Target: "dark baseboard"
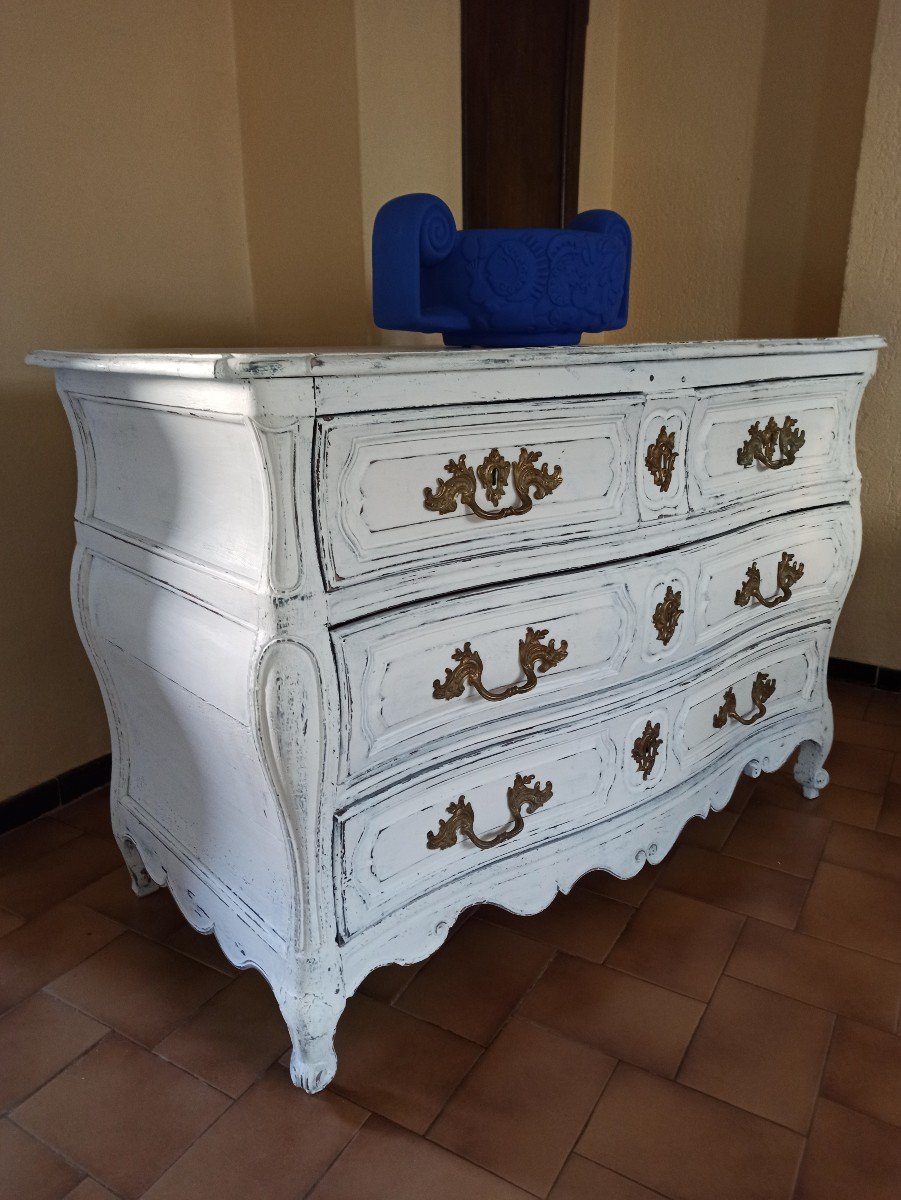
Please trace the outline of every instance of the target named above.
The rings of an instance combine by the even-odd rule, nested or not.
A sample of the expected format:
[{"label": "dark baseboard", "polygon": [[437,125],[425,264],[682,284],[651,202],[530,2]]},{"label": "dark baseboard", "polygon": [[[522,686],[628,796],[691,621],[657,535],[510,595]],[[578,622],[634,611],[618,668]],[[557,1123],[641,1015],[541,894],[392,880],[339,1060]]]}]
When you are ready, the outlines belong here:
[{"label": "dark baseboard", "polygon": [[0,833],[32,820],[64,805],[109,782],[111,774],[111,756],[108,754],[71,769],[54,778],[0,802]]},{"label": "dark baseboard", "polygon": [[[0,833],[39,817],[109,782],[111,773],[111,755],[106,755],[74,768],[50,780],[0,802]],[[894,692],[901,691],[901,671],[837,658],[829,658],[828,677]]]},{"label": "dark baseboard", "polygon": [[834,679],[856,683],[892,692],[901,691],[901,670],[867,664],[836,658],[829,658],[828,676]]}]

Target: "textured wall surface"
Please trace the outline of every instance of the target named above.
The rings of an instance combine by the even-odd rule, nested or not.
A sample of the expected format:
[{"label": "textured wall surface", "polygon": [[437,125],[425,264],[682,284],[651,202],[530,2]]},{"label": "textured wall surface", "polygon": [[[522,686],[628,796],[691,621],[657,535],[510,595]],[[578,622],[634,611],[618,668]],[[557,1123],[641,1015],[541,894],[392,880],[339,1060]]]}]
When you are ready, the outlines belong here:
[{"label": "textured wall surface", "polygon": [[243,156],[250,261],[253,279],[258,344],[271,346],[325,343],[353,343],[369,341],[369,304],[365,280],[361,212],[360,138],[358,111],[353,0],[291,0],[233,0],[241,133],[234,152]]},{"label": "textured wall surface", "polygon": [[593,0],[587,45],[580,201],[583,207],[613,206],[630,220],[634,234],[632,308],[628,328],[608,337],[616,342],[831,334],[837,328],[877,0],[792,0],[740,0],[726,5],[719,0],[645,0],[639,5]]},{"label": "textured wall surface", "polygon": [[75,486],[72,438],[49,373],[24,366],[23,356],[34,347],[132,347],[245,342],[253,337],[251,288],[246,253],[230,12],[227,0],[101,0],[6,0],[0,8],[0,211],[3,223],[0,259],[0,586],[0,797],[7,796],[106,752],[109,738],[99,695],[74,627],[68,593]]},{"label": "textured wall surface", "polygon": [[[366,296],[371,293],[371,230],[378,207],[395,195],[410,192],[430,192],[446,200],[459,223],[462,219],[461,98],[459,50],[460,32],[459,0],[355,0],[357,81],[359,103],[362,221],[366,267]],[[372,341],[384,344],[441,342],[440,335],[425,335],[379,330],[372,326]]]},{"label": "textured wall surface", "polygon": [[883,0],[877,31],[856,194],[840,328],[842,333],[880,332],[888,340],[888,348],[881,353],[879,369],[865,396],[858,425],[858,457],[863,476],[864,535],[861,563],[836,635],[834,654],[901,670],[901,0]]}]

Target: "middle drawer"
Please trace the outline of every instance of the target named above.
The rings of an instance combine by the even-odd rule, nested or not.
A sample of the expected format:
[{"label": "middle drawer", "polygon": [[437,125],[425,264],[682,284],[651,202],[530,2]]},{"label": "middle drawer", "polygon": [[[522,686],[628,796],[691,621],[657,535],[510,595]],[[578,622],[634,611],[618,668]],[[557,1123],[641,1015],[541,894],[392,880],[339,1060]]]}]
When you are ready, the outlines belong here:
[{"label": "middle drawer", "polygon": [[409,769],[409,757],[444,756],[560,719],[562,705],[569,711],[614,701],[621,690],[661,668],[682,661],[721,642],[779,630],[805,609],[833,615],[848,585],[854,561],[851,509],[843,505],[768,521],[687,547],[642,559],[546,576],[421,603],[353,622],[332,631],[342,699],[341,780],[350,786],[379,772]]}]

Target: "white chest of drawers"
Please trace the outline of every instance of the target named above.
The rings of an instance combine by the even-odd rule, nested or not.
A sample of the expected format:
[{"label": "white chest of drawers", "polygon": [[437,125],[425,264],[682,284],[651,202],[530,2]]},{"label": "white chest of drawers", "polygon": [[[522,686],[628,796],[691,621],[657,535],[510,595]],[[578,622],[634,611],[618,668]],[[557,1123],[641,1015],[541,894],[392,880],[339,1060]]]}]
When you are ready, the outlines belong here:
[{"label": "white chest of drawers", "polygon": [[35,354],[30,361],[55,368],[79,455],[78,546],[72,574],[75,613],[104,694],[113,735],[113,827],[139,893],[167,883],[192,925],[215,934],[233,963],[260,968],[274,989],[293,1039],[292,1078],[310,1091],[324,1087],[336,1070],[332,1036],[346,998],[376,965],[425,958],[465,907],[487,900],[521,913],[536,912],[592,868],[626,877],[666,854],[686,820],[726,804],[740,773],[776,769],[800,745],[796,778],[811,797],[823,785],[833,727],[824,678],[831,636],[857,560],[860,530],[853,436],[857,408],[881,340],[843,340],[485,351],[246,354]]}]

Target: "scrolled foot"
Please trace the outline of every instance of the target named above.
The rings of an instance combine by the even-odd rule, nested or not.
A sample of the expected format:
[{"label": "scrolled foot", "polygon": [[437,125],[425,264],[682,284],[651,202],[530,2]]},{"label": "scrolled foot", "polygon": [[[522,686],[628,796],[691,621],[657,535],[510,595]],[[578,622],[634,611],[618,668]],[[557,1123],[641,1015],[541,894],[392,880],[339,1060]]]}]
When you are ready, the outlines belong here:
[{"label": "scrolled foot", "polygon": [[159,889],[159,885],[154,882],[147,870],[142,857],[136,845],[131,839],[126,837],[118,842],[131,878],[133,892],[140,897],[148,895]]},{"label": "scrolled foot", "polygon": [[812,800],[817,798],[821,790],[829,784],[829,775],[823,766],[826,755],[826,750],[815,742],[806,742],[801,745],[797,762],[794,768],[794,779],[801,785],[802,793],[806,799]]},{"label": "scrolled foot", "polygon": [[309,991],[282,994],[279,1000],[280,1008],[288,1026],[292,1044],[290,1071],[292,1083],[310,1093],[315,1093],[325,1088],[335,1076],[337,1065],[334,1038],[338,1021],[344,1006],[343,987],[336,990],[327,986],[335,981],[333,973],[321,970],[318,981],[323,988],[320,994]]},{"label": "scrolled foot", "polygon": [[290,1058],[290,1074],[293,1084],[311,1094],[323,1090],[334,1078],[337,1068],[337,1059],[334,1050],[331,1046],[322,1059],[308,1059],[295,1045]]}]

